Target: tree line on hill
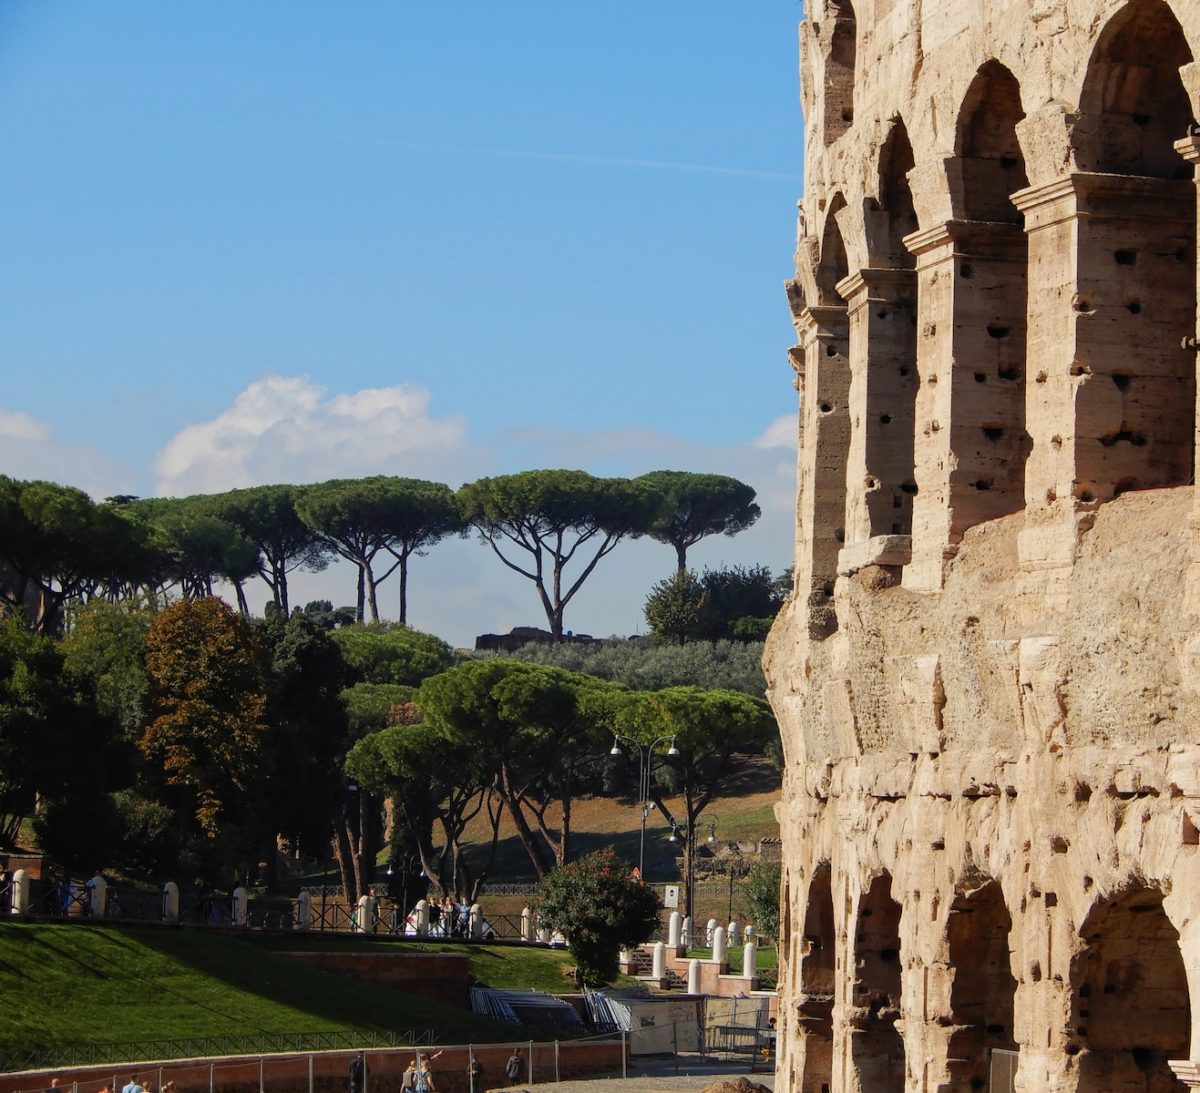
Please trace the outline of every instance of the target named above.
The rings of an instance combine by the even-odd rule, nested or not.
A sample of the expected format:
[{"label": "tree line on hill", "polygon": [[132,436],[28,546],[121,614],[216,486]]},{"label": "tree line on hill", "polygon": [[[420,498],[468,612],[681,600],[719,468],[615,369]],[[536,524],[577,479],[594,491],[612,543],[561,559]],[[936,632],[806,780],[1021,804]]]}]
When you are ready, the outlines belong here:
[{"label": "tree line on hill", "polygon": [[222,581],[231,585],[240,613],[249,614],[245,587],[256,578],[267,585],[272,603],[285,618],[290,615],[289,575],[299,568],[317,572],[339,557],[356,569],[355,620],[380,621],[379,586],[395,574],[398,581],[398,620],[407,621],[410,562],[447,537],[474,531],[506,567],[532,583],[554,638],[564,635],[564,611],[599,563],[626,539],[648,536],[673,547],[680,581],[687,572],[687,550],[709,535],[739,533],[760,516],[752,487],[724,475],[659,470],[636,478],[601,478],[576,470],[537,470],[476,480],[455,490],[441,483],[391,476],[329,481],[312,485],[271,485],[179,498],[113,497],[99,503],[72,487],[0,476],[0,602],[26,615],[35,631],[49,633],[61,626],[65,608],[94,599],[164,602],[170,593],[188,600],[211,596]]},{"label": "tree line on hill", "polygon": [[[507,816],[539,878],[572,857],[571,806],[581,795],[633,784],[627,759],[609,754],[615,733],[641,747],[669,735],[678,753],[654,763],[651,794],[666,819],[688,833],[738,757],[765,753],[778,744],[774,719],[761,696],[715,684],[737,681],[735,669],[722,678],[684,646],[678,663],[706,673],[685,683],[685,667],[673,677],[625,677],[636,686],[526,659],[493,657],[458,659],[440,639],[401,626],[346,624],[326,601],[252,620],[211,595],[180,599],[166,606],[99,596],[71,610],[71,625],[62,638],[26,627],[14,616],[0,625],[0,849],[14,846],[27,820],[48,853],[76,871],[112,868],[128,876],[219,884],[270,879],[280,851],[298,863],[335,861],[351,898],[372,882],[377,858],[422,868],[436,891],[473,899],[494,862],[502,816]],[[486,830],[482,854],[464,854],[469,824],[475,843]],[[683,801],[678,817],[668,807],[677,797]]]}]

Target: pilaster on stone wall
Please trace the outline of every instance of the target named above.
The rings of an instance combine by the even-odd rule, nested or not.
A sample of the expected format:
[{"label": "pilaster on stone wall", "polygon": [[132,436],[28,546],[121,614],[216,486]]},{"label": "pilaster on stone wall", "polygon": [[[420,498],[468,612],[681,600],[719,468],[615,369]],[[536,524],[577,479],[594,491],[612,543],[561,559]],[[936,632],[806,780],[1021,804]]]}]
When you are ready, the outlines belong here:
[{"label": "pilaster on stone wall", "polygon": [[846,462],[850,439],[848,328],[847,308],[834,306],[805,307],[795,319],[801,351],[793,357],[801,390],[796,577],[796,590],[808,603],[810,636],[821,638],[837,628],[832,603],[838,556],[845,536]]},{"label": "pilaster on stone wall", "polygon": [[900,565],[907,563],[910,544],[913,497],[917,489],[913,473],[913,428],[916,389],[916,272],[902,269],[863,269],[840,282],[836,289],[848,303],[850,364],[850,437],[846,474],[845,544],[838,572],[850,572],[867,564]]},{"label": "pilaster on stone wall", "polygon": [[1090,526],[1096,506],[1128,490],[1187,483],[1193,475],[1195,418],[1195,362],[1179,351],[1180,336],[1195,327],[1196,293],[1194,265],[1196,201],[1194,187],[1187,182],[1115,175],[1073,174],[1050,185],[1020,191],[1012,200],[1025,215],[1029,241],[1027,426],[1032,444],[1026,475],[1026,526],[1020,541],[1021,566],[1027,574],[1043,574],[1042,591],[1053,599],[1060,594],[1062,573],[1073,564],[1079,534]]},{"label": "pilaster on stone wall", "polygon": [[916,397],[914,462],[917,493],[913,500],[912,559],[903,574],[904,586],[916,591],[938,591],[964,532],[979,523],[1020,510],[1024,505],[1024,465],[1027,446],[1024,399],[1025,379],[1026,239],[1020,227],[1004,223],[953,221],[908,237],[905,242],[916,256],[920,323],[916,354],[920,386]]},{"label": "pilaster on stone wall", "polygon": [[[1185,594],[1187,607],[1190,612],[1200,615],[1200,491],[1196,491],[1190,520],[1191,540],[1191,557],[1185,581]],[[1200,135],[1191,135],[1177,142],[1174,147],[1183,159],[1194,167],[1200,163]],[[1200,314],[1181,343],[1181,349],[1192,354],[1194,361],[1200,361]],[[1194,441],[1195,448],[1200,451],[1200,401],[1196,407],[1197,432]],[[1188,66],[1188,73],[1196,83],[1200,85],[1200,65]],[[1200,224],[1200,183],[1193,183],[1197,188],[1198,212],[1196,221]],[[1200,306],[1200,286],[1196,294]],[[1194,462],[1192,481],[1196,481]],[[1200,277],[1200,266],[1196,273]]]}]

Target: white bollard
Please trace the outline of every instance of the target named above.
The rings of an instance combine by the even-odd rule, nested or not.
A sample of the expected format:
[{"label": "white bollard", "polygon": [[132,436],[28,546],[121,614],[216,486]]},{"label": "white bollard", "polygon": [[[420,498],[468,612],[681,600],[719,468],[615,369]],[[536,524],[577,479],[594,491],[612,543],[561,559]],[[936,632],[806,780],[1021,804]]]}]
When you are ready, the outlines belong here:
[{"label": "white bollard", "polygon": [[654,948],[653,953],[652,974],[652,978],[658,981],[665,979],[666,975],[666,945],[662,942],[656,942]]},{"label": "white bollard", "polygon": [[753,979],[757,978],[757,947],[756,943],[752,941],[747,941],[744,946],[743,969],[743,977],[749,979]]},{"label": "white bollard", "polygon": [[690,948],[692,944],[692,920],[690,916],[685,916],[682,921],[681,934],[681,944],[686,948]]},{"label": "white bollard", "polygon": [[89,892],[89,913],[92,917],[101,918],[105,917],[107,906],[107,883],[103,876],[97,874],[88,882]]},{"label": "white bollard", "polygon": [[248,919],[248,893],[244,887],[238,886],[231,894],[231,916],[232,924],[236,927],[246,927]]},{"label": "white bollard", "polygon": [[25,915],[29,914],[30,894],[30,879],[26,870],[18,869],[13,874],[11,884],[11,913],[15,915]]},{"label": "white bollard", "polygon": [[701,967],[699,959],[694,959],[689,962],[688,969],[688,993],[695,996],[701,994]]},{"label": "white bollard", "polygon": [[727,931],[727,940],[730,945],[737,945],[739,942],[739,927],[737,921],[730,921]]},{"label": "white bollard", "polygon": [[359,897],[357,905],[358,911],[356,922],[356,932],[365,933],[373,933],[375,924],[376,900],[367,894]]},{"label": "white bollard", "polygon": [[295,929],[299,931],[308,931],[311,926],[311,894],[306,891],[300,891],[295,904]]},{"label": "white bollard", "polygon": [[713,936],[718,924],[716,918],[710,918],[706,925],[705,943],[707,947],[711,947],[713,943]]},{"label": "white bollard", "polygon": [[682,917],[678,911],[673,911],[669,917],[668,924],[668,936],[667,945],[674,949],[680,945]]},{"label": "white bollard", "polygon": [[468,933],[470,938],[474,940],[481,940],[483,933],[483,916],[481,906],[476,902],[471,905],[468,914]]},{"label": "white bollard", "polygon": [[418,937],[425,937],[428,935],[429,923],[429,905],[427,900],[422,899],[417,902],[415,909],[415,928]]},{"label": "white bollard", "polygon": [[748,942],[755,939],[755,927],[751,924],[747,924],[744,929],[743,934],[744,941]]},{"label": "white bollard", "polygon": [[721,966],[724,966],[726,962],[726,934],[723,927],[717,927],[714,931],[712,949],[712,959]]},{"label": "white bollard", "polygon": [[167,881],[162,890],[162,918],[165,923],[178,924],[180,915],[179,908],[180,899],[178,885],[172,881]]},{"label": "white bollard", "polygon": [[533,938],[533,933],[532,912],[527,905],[521,912],[521,924],[520,931],[522,940],[527,943],[532,942]]}]

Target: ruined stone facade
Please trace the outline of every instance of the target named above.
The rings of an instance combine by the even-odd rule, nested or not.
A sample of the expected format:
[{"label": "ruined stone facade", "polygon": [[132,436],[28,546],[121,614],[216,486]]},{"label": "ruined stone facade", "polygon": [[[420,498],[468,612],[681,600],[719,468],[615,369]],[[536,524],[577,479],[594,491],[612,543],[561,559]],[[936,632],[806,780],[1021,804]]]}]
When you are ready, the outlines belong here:
[{"label": "ruined stone facade", "polygon": [[791,353],[801,395],[795,593],[767,643],[767,674],[787,753],[780,817],[785,846],[778,1089],[800,1092],[1158,1091],[1200,1088],[1200,511],[1196,506],[1197,163],[1200,159],[1200,0],[808,0],[800,41],[807,144],[795,280],[788,287],[799,341]]}]

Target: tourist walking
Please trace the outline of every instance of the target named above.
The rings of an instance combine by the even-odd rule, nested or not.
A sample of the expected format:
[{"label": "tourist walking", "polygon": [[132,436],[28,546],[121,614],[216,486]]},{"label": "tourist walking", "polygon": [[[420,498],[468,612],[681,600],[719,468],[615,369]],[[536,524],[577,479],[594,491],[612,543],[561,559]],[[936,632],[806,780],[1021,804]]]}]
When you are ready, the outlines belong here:
[{"label": "tourist walking", "polygon": [[361,1051],[352,1059],[349,1068],[349,1093],[364,1093],[366,1078],[366,1064],[365,1053]]},{"label": "tourist walking", "polygon": [[513,1053],[506,1062],[505,1071],[509,1086],[513,1086],[524,1080],[525,1072],[525,1061],[520,1048],[514,1048]]}]

